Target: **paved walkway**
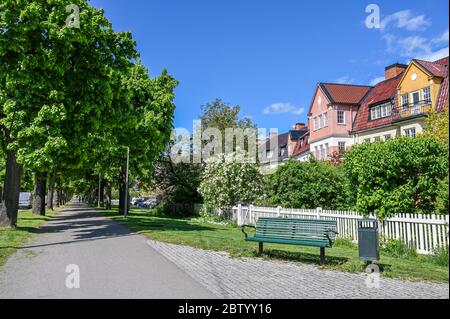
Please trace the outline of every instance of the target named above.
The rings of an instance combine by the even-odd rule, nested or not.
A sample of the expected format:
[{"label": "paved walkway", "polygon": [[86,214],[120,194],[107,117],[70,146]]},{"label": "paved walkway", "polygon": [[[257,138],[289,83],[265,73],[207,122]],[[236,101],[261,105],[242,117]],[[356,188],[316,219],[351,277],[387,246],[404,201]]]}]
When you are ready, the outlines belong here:
[{"label": "paved walkway", "polygon": [[[255,258],[233,259],[225,253],[214,252],[148,240],[143,236],[134,234],[115,222],[85,207],[72,206],[43,227],[36,241],[18,250],[0,271],[0,298],[173,298],[180,299],[203,298],[370,298],[449,298],[449,284],[415,283],[381,278],[379,288],[367,288],[365,275],[321,270],[313,266],[295,263],[267,261]],[[70,289],[66,288],[66,266],[74,263],[80,267],[80,289]]]},{"label": "paved walkway", "polygon": [[[8,261],[0,272],[0,298],[158,298],[216,298],[213,294],[153,249],[147,245],[145,237],[134,234],[117,223],[84,207],[72,206],[44,226],[36,241],[18,250]],[[80,272],[80,289],[70,289],[66,288],[66,267],[71,264],[79,265]]]},{"label": "paved walkway", "polygon": [[162,254],[206,287],[216,295],[222,298],[260,298],[273,299],[280,298],[287,299],[291,298],[300,299],[370,299],[449,298],[449,284],[439,284],[419,282],[409,282],[380,278],[379,283],[379,288],[368,288],[365,274],[359,274],[322,270],[311,265],[304,265],[297,263],[268,261],[256,258],[230,258],[227,253],[207,251],[190,247],[170,244],[154,241],[148,241],[148,245]]}]

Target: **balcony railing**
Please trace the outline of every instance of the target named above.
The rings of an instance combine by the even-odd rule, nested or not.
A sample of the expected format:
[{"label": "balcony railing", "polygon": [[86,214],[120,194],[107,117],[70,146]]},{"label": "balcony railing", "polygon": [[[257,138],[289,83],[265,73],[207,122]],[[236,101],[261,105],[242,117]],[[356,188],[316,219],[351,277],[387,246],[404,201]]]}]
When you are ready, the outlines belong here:
[{"label": "balcony railing", "polygon": [[405,105],[401,105],[401,106],[397,108],[396,113],[398,117],[403,118],[409,117],[417,115],[429,113],[431,110],[431,101],[428,101],[424,100],[422,101],[418,101],[418,102]]}]

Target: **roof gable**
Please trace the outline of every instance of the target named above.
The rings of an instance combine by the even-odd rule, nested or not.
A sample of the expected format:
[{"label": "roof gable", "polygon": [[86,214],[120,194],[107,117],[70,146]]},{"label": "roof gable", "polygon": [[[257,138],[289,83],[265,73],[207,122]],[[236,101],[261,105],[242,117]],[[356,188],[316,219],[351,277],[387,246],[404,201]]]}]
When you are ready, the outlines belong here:
[{"label": "roof gable", "polygon": [[308,115],[311,115],[313,108],[313,107],[315,103],[318,98],[319,93],[321,98],[322,95],[325,99],[326,99],[325,104],[329,104],[331,103],[331,99],[330,98],[323,89],[320,85],[320,82],[316,87],[311,103],[309,108]]}]

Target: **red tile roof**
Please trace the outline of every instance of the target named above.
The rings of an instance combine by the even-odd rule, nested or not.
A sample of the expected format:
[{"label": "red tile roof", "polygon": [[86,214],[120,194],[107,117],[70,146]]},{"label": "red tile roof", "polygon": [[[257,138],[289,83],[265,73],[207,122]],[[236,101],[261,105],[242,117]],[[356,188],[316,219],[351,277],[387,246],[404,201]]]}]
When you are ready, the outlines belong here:
[{"label": "red tile roof", "polygon": [[444,111],[445,108],[449,106],[449,81],[448,60],[448,56],[447,58],[445,68],[445,76],[440,88],[438,99],[436,106],[436,111],[440,112]]},{"label": "red tile roof", "polygon": [[326,95],[330,99],[331,103],[342,104],[360,104],[361,100],[366,96],[371,87],[370,86],[354,85],[341,84],[325,83],[320,83],[320,85]]},{"label": "red tile roof", "polygon": [[448,65],[448,61],[449,57],[447,57],[433,62],[415,59],[412,61],[414,61],[424,68],[430,75],[440,77],[444,77],[445,75],[445,65]]},{"label": "red tile roof", "polygon": [[[292,154],[292,156],[297,156],[310,150],[310,146],[308,138],[310,133],[308,132],[298,139],[294,148],[294,150]],[[302,139],[303,141],[303,146],[301,143]]]},{"label": "red tile roof", "polygon": [[393,115],[383,118],[371,121],[369,121],[369,110],[370,106],[385,102],[393,99],[394,103],[393,107],[394,109],[396,103],[395,98],[396,96],[397,86],[403,76],[403,72],[395,77],[381,82],[371,89],[370,93],[367,96],[362,103],[353,124],[353,130],[357,132],[382,126],[387,125],[392,121]]}]

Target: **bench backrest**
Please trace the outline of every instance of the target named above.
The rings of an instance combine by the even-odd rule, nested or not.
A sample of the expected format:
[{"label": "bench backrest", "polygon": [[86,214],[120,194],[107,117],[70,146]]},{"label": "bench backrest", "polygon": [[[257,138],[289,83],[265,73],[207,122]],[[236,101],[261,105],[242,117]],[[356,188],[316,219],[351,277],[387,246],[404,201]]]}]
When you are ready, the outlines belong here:
[{"label": "bench backrest", "polygon": [[298,241],[308,240],[329,241],[327,234],[333,241],[335,238],[335,233],[327,231],[336,231],[337,227],[337,222],[333,220],[305,219],[285,218],[270,218],[262,217],[258,219],[256,226],[256,237],[266,237],[290,240],[300,240]]}]

